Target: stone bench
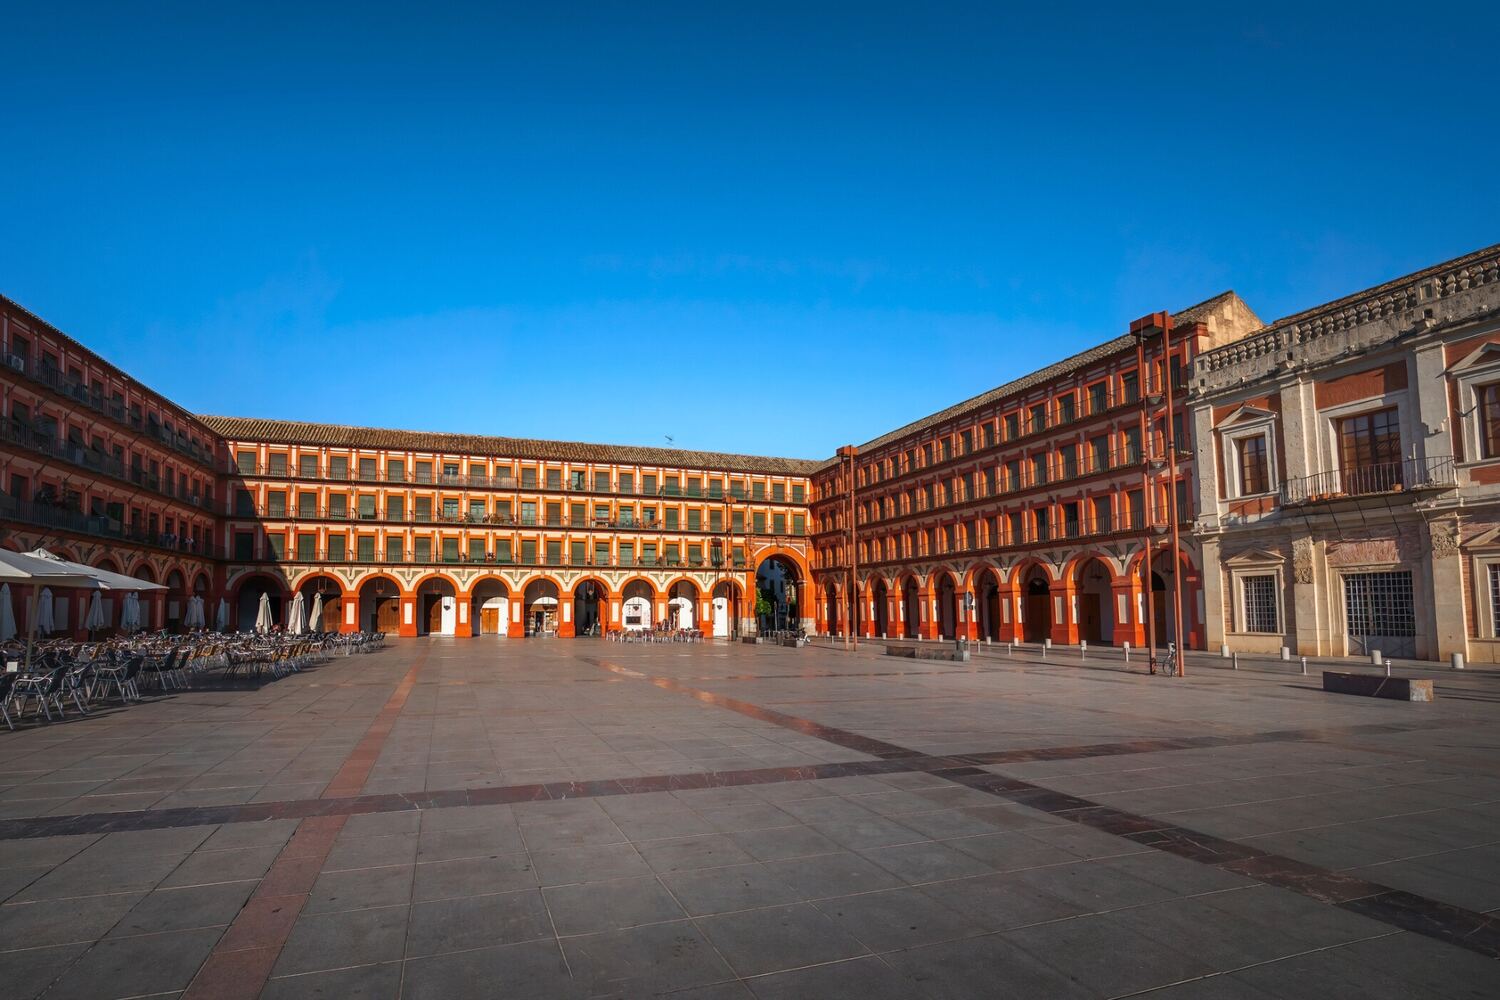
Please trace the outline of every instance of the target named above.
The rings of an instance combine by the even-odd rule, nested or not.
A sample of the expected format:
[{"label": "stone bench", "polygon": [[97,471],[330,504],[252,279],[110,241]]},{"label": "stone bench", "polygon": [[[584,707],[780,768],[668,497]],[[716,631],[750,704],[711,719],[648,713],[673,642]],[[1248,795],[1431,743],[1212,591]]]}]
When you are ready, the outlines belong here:
[{"label": "stone bench", "polygon": [[970,660],[970,652],[966,649],[961,649],[951,645],[930,645],[902,646],[886,645],[885,655],[905,658],[964,662]]},{"label": "stone bench", "polygon": [[1435,696],[1432,681],[1398,677],[1323,671],[1323,691],[1415,702],[1432,702]]}]

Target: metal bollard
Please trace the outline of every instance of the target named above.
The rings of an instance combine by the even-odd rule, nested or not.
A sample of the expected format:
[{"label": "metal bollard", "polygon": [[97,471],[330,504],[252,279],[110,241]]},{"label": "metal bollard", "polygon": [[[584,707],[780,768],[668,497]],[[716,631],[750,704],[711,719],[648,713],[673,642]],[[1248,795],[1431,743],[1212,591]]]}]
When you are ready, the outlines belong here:
[{"label": "metal bollard", "polygon": [[1123,644],[1124,661],[1128,666],[1131,647],[1130,642],[1126,641]]},{"label": "metal bollard", "polygon": [[1088,648],[1086,640],[1081,640],[1080,644],[1081,658],[1082,661],[1086,661]]},{"label": "metal bollard", "polygon": [[1237,651],[1232,654],[1232,668],[1237,671],[1238,668],[1238,655]]},{"label": "metal bollard", "polygon": [[1045,660],[1048,647],[1050,644],[1050,640],[1047,640],[1041,647],[1041,654],[1043,659]]},{"label": "metal bollard", "polygon": [[1391,666],[1389,661],[1386,661],[1385,665],[1386,671],[1386,676],[1389,677],[1391,676]]},{"label": "metal bollard", "polygon": [[1007,653],[1008,657],[1013,656],[1013,652],[1014,644],[1012,640],[1011,642],[1007,642]]},{"label": "metal bollard", "polygon": [[1303,676],[1307,675],[1307,657],[1303,656],[1301,659],[1301,672]]}]

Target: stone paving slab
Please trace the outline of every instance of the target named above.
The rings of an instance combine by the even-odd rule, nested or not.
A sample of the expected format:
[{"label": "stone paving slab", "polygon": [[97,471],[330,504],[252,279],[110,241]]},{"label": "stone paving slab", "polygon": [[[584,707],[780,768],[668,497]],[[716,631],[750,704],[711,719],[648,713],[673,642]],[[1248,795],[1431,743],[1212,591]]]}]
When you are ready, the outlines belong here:
[{"label": "stone paving slab", "polygon": [[[1275,670],[1204,670],[1180,680],[1048,659],[900,665],[866,652],[720,645],[650,647],[589,641],[411,640],[253,689],[180,692],[119,711],[1,734],[0,845],[0,945],[5,995],[108,998],[202,992],[203,969],[267,968],[246,995],[413,997],[1042,997],[1493,996],[1500,992],[1500,715],[1488,698],[1496,679],[1479,672],[1437,678],[1441,698],[1428,706],[1336,698]],[[321,846],[299,834],[320,812],[336,820]]]}]

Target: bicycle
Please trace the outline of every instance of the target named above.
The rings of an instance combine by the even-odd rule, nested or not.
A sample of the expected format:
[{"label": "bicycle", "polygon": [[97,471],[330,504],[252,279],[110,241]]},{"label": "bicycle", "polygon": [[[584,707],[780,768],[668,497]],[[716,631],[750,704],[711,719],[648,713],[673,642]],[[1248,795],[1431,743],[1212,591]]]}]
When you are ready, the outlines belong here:
[{"label": "bicycle", "polygon": [[1177,676],[1179,671],[1178,656],[1177,650],[1174,643],[1168,643],[1166,655],[1156,664],[1160,673],[1166,676]]}]

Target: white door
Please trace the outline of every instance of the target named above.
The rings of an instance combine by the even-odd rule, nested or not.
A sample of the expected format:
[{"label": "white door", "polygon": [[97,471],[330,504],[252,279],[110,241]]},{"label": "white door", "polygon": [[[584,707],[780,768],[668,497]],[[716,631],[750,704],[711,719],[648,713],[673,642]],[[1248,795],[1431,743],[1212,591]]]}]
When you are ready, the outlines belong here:
[{"label": "white door", "polygon": [[456,623],[457,607],[456,598],[444,595],[441,599],[440,635],[451,636],[456,635]]},{"label": "white door", "polygon": [[712,635],[717,638],[727,638],[730,634],[730,622],[727,597],[714,597],[712,603],[712,610],[713,624]]},{"label": "white door", "polygon": [[680,629],[694,629],[694,618],[693,603],[691,599],[684,597],[673,598],[670,603],[676,610],[676,627]]}]

